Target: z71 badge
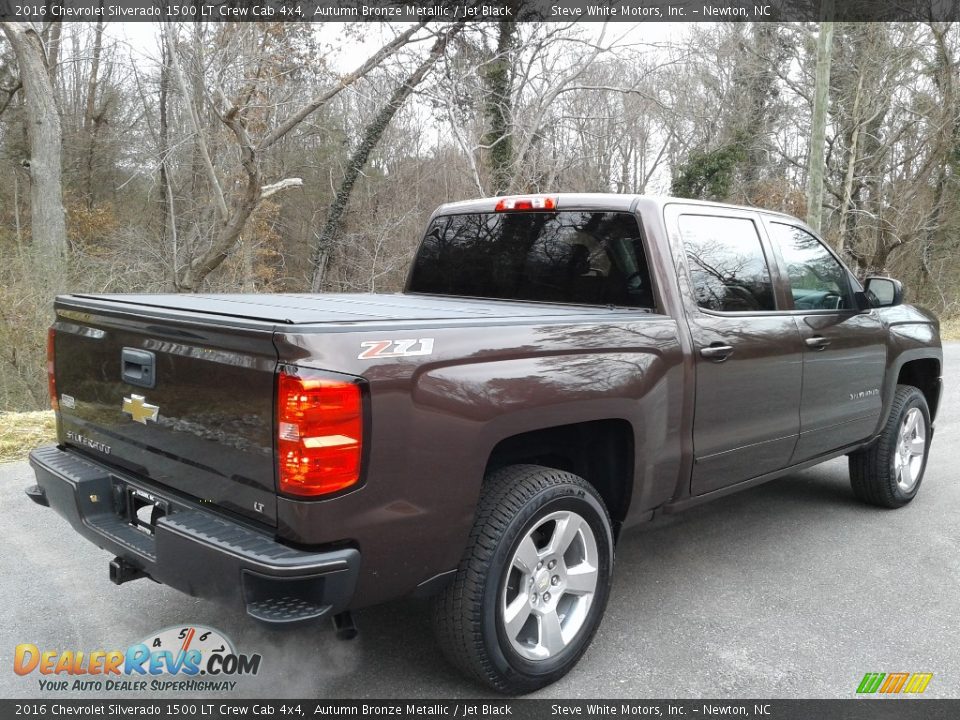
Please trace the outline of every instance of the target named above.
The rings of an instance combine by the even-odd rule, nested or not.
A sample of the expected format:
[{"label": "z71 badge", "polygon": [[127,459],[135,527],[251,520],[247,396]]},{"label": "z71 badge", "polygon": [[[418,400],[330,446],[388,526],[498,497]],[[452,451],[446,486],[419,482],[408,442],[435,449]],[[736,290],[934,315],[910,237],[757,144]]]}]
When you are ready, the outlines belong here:
[{"label": "z71 badge", "polygon": [[364,350],[358,355],[358,359],[364,360],[386,358],[420,356],[433,354],[434,338],[418,339],[388,340],[366,341],[360,344]]}]

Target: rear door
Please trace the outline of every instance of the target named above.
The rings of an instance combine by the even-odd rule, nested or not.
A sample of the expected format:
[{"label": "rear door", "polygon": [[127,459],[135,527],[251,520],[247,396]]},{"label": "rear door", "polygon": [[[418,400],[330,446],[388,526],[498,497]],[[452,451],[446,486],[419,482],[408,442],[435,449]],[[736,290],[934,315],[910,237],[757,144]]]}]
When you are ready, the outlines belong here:
[{"label": "rear door", "polygon": [[797,463],[870,437],[879,422],[882,403],[881,391],[886,365],[886,332],[875,310],[861,311],[856,308],[854,294],[856,281],[830,249],[804,226],[787,220],[768,216],[764,220],[790,291],[787,301],[793,304],[796,326],[804,342],[803,389],[800,411],[800,437],[792,462]]},{"label": "rear door", "polygon": [[686,259],[687,273],[680,272],[681,284],[686,286],[687,315],[695,352],[696,374],[695,413],[693,431],[694,461],[690,494],[699,495],[788,466],[798,438],[802,364],[802,344],[793,316],[784,310],[776,264],[772,263],[759,216],[754,212],[679,205],[667,206],[667,225],[680,239]]},{"label": "rear door", "polygon": [[169,313],[145,307],[58,297],[55,330],[56,384],[63,442],[112,466],[197,499],[271,525],[277,521],[273,452],[274,375],[278,359],[272,340],[272,324],[231,321],[222,317]]}]

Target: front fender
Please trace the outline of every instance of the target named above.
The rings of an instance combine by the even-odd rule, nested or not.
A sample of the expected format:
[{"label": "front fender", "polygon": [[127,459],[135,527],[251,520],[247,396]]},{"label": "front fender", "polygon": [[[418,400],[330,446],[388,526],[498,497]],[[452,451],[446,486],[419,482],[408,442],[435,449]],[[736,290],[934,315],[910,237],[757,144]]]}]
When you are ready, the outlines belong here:
[{"label": "front fender", "polygon": [[902,370],[907,363],[917,360],[935,360],[941,373],[943,361],[938,319],[928,310],[910,305],[901,305],[893,307],[879,309],[880,318],[887,328],[887,358],[882,409],[874,437],[881,431],[889,414]]}]

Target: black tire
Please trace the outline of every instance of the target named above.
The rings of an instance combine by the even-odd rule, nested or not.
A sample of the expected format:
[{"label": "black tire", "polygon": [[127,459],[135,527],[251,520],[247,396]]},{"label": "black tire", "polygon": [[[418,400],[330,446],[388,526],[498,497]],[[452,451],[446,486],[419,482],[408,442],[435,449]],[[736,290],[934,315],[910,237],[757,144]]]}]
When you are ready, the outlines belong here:
[{"label": "black tire", "polygon": [[[924,395],[914,386],[898,385],[887,421],[878,439],[869,446],[849,455],[849,470],[852,489],[857,498],[871,505],[888,508],[899,508],[909,503],[916,495],[919,490],[927,462],[930,444],[930,414]],[[916,476],[911,485],[905,487],[899,480],[901,476],[898,470],[898,448],[905,420],[914,408],[919,411],[923,425],[924,444],[918,471],[910,474]]]},{"label": "black tire", "polygon": [[[592,640],[601,620],[608,599],[614,555],[614,545],[610,519],[603,501],[592,486],[572,473],[531,465],[515,465],[493,472],[484,485],[472,532],[454,580],[435,600],[433,618],[438,641],[446,657],[466,674],[504,693],[519,694],[534,691],[563,677],[577,662]],[[573,517],[580,528],[574,540],[586,552],[586,530],[592,531],[596,562],[596,588],[586,609],[579,615],[574,610],[558,612],[562,603],[581,603],[580,595],[554,592],[545,583],[539,596],[536,589],[551,572],[540,562],[535,573],[524,577],[514,561],[521,544],[551,530],[559,535],[562,520],[550,521],[552,517]],[[547,611],[552,603],[560,623],[579,617],[579,628],[563,648],[540,660],[522,656],[507,634],[503,609],[511,592],[520,605],[534,605],[534,597],[545,603],[539,607]],[[542,556],[545,562],[561,567],[566,582],[567,555]],[[544,632],[535,611],[525,608],[538,632]],[[543,551],[535,541],[539,560]],[[545,645],[530,642],[534,650]]]}]

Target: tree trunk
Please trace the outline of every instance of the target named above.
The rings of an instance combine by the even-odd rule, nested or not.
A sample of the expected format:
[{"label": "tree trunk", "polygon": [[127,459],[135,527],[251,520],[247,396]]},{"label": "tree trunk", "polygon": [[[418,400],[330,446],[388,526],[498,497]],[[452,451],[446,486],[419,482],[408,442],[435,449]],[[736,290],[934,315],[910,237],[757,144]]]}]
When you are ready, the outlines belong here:
[{"label": "tree trunk", "polygon": [[829,91],[832,54],[833,22],[829,21],[833,14],[833,0],[827,0],[823,7],[824,17],[829,20],[821,22],[817,47],[817,62],[815,74],[815,87],[811,126],[810,146],[807,183],[807,224],[819,233],[821,222],[824,175],[824,156],[827,112],[829,103]]},{"label": "tree trunk", "polygon": [[87,207],[92,208],[94,204],[94,184],[93,172],[100,118],[97,112],[97,101],[104,20],[99,20],[96,25],[94,33],[94,43],[92,53],[90,74],[88,79],[83,122],[83,131],[86,143],[86,153],[84,175]]},{"label": "tree trunk", "polygon": [[852,113],[854,125],[851,136],[850,145],[843,189],[843,197],[839,217],[839,227],[837,245],[837,252],[843,257],[847,250],[847,236],[849,232],[848,223],[848,215],[853,198],[853,190],[854,174],[857,162],[859,138],[861,127],[861,122],[859,110],[862,92],[863,76],[859,75]]},{"label": "tree trunk", "polygon": [[56,82],[59,59],[59,55],[62,36],[62,23],[58,21],[49,23],[47,30],[47,37],[46,41],[47,53],[47,61],[48,73],[52,87],[56,90]]},{"label": "tree trunk", "polygon": [[227,119],[227,124],[240,139],[241,155],[241,163],[247,176],[242,194],[228,219],[217,232],[209,249],[200,257],[188,264],[178,284],[180,289],[186,292],[196,292],[209,274],[223,263],[236,245],[247,221],[258,205],[262,194],[260,169],[250,141],[242,122],[235,115]]},{"label": "tree trunk", "polygon": [[171,257],[166,285],[175,290],[178,274],[178,258],[179,254],[176,218],[173,202],[173,196],[168,167],[170,158],[168,105],[170,80],[169,59],[170,47],[166,37],[161,35],[162,62],[160,67],[159,88],[159,134],[158,141],[159,159],[160,209],[163,243],[164,249],[168,249]]},{"label": "tree trunk", "polygon": [[738,179],[731,188],[729,200],[738,203],[752,205],[764,202],[764,175],[769,166],[769,159],[773,152],[771,145],[778,92],[778,83],[774,69],[780,62],[779,56],[781,40],[778,36],[778,27],[773,23],[754,23],[748,31],[741,30],[738,35],[738,60],[734,79],[733,117],[725,123],[727,127],[724,134],[732,144],[741,148],[741,158],[736,164],[735,174]]},{"label": "tree trunk", "polygon": [[394,92],[388,102],[365,129],[359,145],[351,157],[344,176],[330,209],[324,226],[317,238],[312,257],[311,292],[319,292],[322,285],[328,258],[339,229],[356,181],[374,149],[396,113],[444,53],[447,44],[463,27],[464,22],[458,22],[437,39],[428,56]]},{"label": "tree trunk", "polygon": [[23,248],[23,244],[20,215],[19,182],[18,173],[16,169],[12,172],[13,178],[14,191],[13,204],[15,227],[15,235],[18,253],[22,254]]},{"label": "tree trunk", "polygon": [[486,66],[484,77],[487,93],[485,112],[489,128],[483,139],[483,144],[487,149],[487,159],[491,177],[491,187],[493,195],[499,195],[509,191],[513,175],[513,146],[511,134],[512,109],[512,70],[510,52],[513,46],[517,23],[512,19],[498,22],[498,42],[495,56]]},{"label": "tree trunk", "polygon": [[27,131],[31,153],[28,164],[31,180],[31,232],[33,248],[50,269],[57,273],[65,268],[67,240],[61,178],[61,148],[62,140],[59,114],[39,34],[29,24],[2,22],[0,26],[14,50],[24,91],[28,116]]}]

